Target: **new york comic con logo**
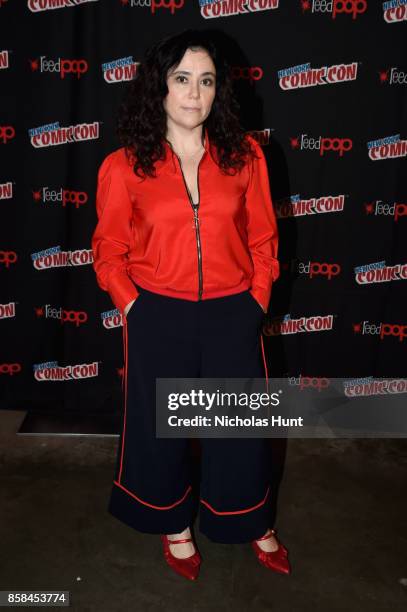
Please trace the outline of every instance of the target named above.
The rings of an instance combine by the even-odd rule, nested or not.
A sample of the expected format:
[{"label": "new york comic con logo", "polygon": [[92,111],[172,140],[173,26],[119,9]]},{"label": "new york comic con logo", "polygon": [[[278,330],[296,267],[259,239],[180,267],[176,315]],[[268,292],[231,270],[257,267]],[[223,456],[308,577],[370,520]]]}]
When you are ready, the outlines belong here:
[{"label": "new york comic con logo", "polygon": [[389,24],[396,23],[407,20],[407,0],[392,0],[383,3],[383,17],[385,22]]},{"label": "new york comic con logo", "polygon": [[0,51],[0,68],[1,70],[5,70],[9,68],[10,66],[9,58],[9,54],[8,50],[2,50],[4,51]]},{"label": "new york comic con logo", "polygon": [[201,15],[205,19],[210,19],[224,17],[228,17],[241,14],[246,14],[272,10],[279,8],[279,0],[199,0],[200,11]]},{"label": "new york comic con logo", "polygon": [[99,363],[97,362],[60,366],[57,361],[48,362],[37,364],[33,364],[33,372],[35,380],[40,382],[57,381],[65,381],[83,379],[99,376]]},{"label": "new york comic con logo", "polygon": [[59,125],[59,121],[34,128],[30,128],[28,131],[30,142],[34,148],[42,148],[75,142],[79,142],[98,139],[100,134],[100,122],[96,121],[92,123],[84,123],[63,127]]},{"label": "new york comic con logo", "polygon": [[123,326],[123,317],[119,309],[115,308],[108,311],[101,312],[100,318],[101,317],[102,324],[105,329],[113,329],[118,327]]},{"label": "new york comic con logo", "polygon": [[99,2],[99,0],[26,0],[28,9],[32,12],[36,13],[37,12],[67,8],[73,8],[80,5],[95,2]]},{"label": "new york comic con logo", "polygon": [[62,251],[60,246],[56,246],[31,254],[31,257],[34,269],[39,270],[43,270],[57,267],[76,266],[91,264],[93,263],[93,253],[92,249],[81,249],[70,251]]},{"label": "new york comic con logo", "polygon": [[8,181],[4,183],[0,183],[0,200],[7,199],[12,199],[13,197],[13,185],[12,181]]},{"label": "new york comic con logo", "polygon": [[367,143],[368,157],[373,161],[380,161],[386,159],[392,159],[402,157],[406,157],[407,153],[407,139],[400,139],[400,134],[395,134],[397,135],[390,136],[376,140],[371,141]]},{"label": "new york comic con logo", "polygon": [[138,68],[140,62],[134,61],[132,56],[129,56],[120,58],[102,64],[102,69],[104,80],[110,84],[133,80],[136,77]]},{"label": "new york comic con logo", "polygon": [[362,285],[390,282],[394,281],[407,280],[407,263],[400,263],[392,265],[386,265],[386,261],[381,261],[354,267],[355,280],[357,284]]},{"label": "new york comic con logo", "polygon": [[293,90],[318,86],[337,84],[356,80],[357,76],[358,63],[354,61],[348,64],[341,63],[328,66],[324,66],[316,68],[312,68],[309,62],[287,68],[281,69],[277,72],[279,87],[284,90]]},{"label": "new york comic con logo", "polygon": [[312,196],[308,198],[302,198],[298,193],[275,201],[275,211],[278,219],[305,216],[342,212],[344,211],[345,198],[345,194],[331,195]]},{"label": "new york comic con logo", "polygon": [[266,321],[262,329],[264,335],[269,336],[290,335],[294,334],[315,332],[330,331],[333,329],[334,318],[334,314],[307,316],[302,316],[292,319],[290,314],[285,314],[287,315],[273,317],[272,319]]}]

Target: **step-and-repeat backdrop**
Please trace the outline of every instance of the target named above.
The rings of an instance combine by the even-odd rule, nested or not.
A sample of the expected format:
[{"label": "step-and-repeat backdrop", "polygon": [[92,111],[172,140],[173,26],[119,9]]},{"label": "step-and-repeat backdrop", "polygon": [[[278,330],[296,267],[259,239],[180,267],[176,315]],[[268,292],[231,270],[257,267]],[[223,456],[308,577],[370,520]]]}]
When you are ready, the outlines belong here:
[{"label": "step-and-repeat backdrop", "polygon": [[370,378],[406,376],[407,350],[406,156],[407,152],[406,97],[407,76],[406,41],[407,3],[403,0],[219,0],[0,0],[0,74],[1,96],[0,129],[0,291],[0,368],[1,408],[100,411],[119,409],[123,374],[123,325],[108,295],[98,287],[92,265],[91,236],[96,224],[95,195],[97,170],[104,157],[117,146],[114,118],[128,80],[134,78],[146,47],[161,37],[191,27],[221,30],[231,53],[234,82],[241,102],[242,124],[260,141],[269,164],[271,189],[279,227],[281,276],[273,286],[271,304],[263,329],[269,376]]}]

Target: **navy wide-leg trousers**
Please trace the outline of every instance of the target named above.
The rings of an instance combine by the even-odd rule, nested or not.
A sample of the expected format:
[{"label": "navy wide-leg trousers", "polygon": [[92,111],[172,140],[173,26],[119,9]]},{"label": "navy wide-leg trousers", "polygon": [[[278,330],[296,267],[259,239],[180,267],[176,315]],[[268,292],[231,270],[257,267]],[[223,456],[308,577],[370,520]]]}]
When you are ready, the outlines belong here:
[{"label": "navy wide-leg trousers", "polygon": [[191,480],[190,439],[170,438],[157,438],[155,428],[155,378],[267,377],[261,326],[264,312],[248,290],[232,295],[195,302],[161,295],[147,290],[137,284],[140,293],[124,321],[123,333],[125,357],[123,384],[123,416],[113,485],[108,510],[115,517],[140,532],[169,534],[181,532],[193,523],[193,510],[199,508],[199,530],[212,541],[222,543],[245,543],[262,536],[269,527],[271,487],[269,448],[264,438],[201,438],[201,468],[199,493]]}]

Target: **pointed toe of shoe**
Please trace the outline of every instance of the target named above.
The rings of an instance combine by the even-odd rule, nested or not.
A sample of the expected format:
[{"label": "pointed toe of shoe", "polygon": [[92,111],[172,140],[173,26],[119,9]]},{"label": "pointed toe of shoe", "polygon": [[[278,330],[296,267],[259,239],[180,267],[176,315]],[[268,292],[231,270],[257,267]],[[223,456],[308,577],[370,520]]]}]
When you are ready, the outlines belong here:
[{"label": "pointed toe of shoe", "polygon": [[268,552],[262,550],[254,540],[252,546],[258,560],[262,565],[274,571],[287,575],[291,574],[291,568],[288,559],[288,550],[279,542],[279,547],[276,551]]}]

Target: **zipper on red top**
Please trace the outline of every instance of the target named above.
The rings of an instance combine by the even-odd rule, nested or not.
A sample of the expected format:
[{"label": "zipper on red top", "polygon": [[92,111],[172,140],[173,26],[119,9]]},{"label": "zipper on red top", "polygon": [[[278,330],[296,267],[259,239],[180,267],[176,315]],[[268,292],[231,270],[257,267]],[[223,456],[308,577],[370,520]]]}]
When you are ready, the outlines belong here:
[{"label": "zipper on red top", "polygon": [[202,160],[206,153],[205,150],[198,164],[197,175],[198,197],[198,202],[194,203],[190,192],[183,172],[182,165],[181,161],[178,155],[174,152],[179,162],[181,172],[190,203],[193,210],[194,216],[194,222],[196,239],[197,245],[198,267],[199,288],[198,289],[198,300],[202,300],[203,284],[202,261],[201,241],[200,232],[198,210],[200,201],[199,174],[199,167]]}]

